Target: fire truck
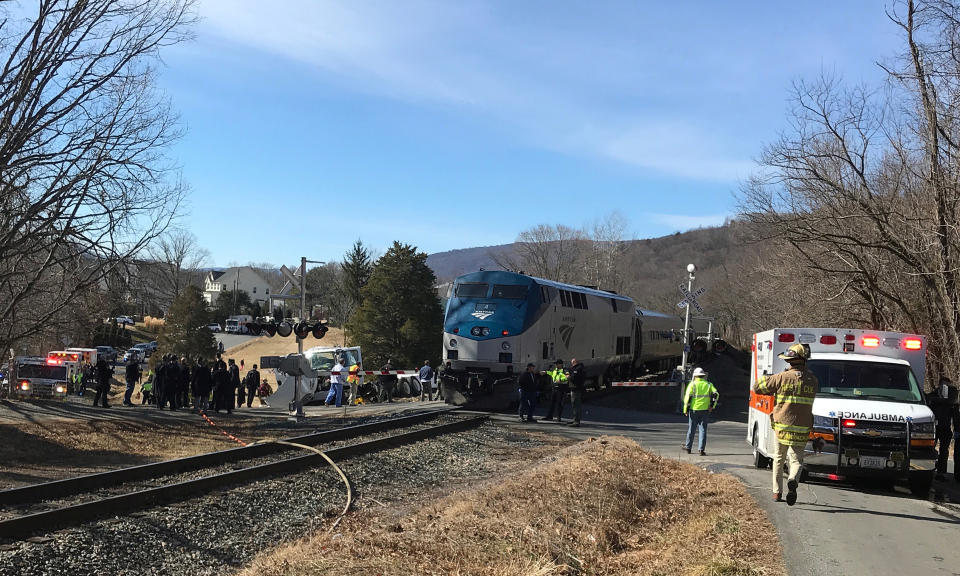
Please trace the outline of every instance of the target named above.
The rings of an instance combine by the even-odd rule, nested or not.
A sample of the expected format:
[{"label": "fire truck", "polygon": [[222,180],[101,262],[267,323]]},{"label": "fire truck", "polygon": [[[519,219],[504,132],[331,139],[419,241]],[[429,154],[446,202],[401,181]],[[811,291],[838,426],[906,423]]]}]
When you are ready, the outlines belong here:
[{"label": "fire truck", "polygon": [[749,401],[747,441],[752,445],[755,467],[762,468],[771,465],[777,439],[771,425],[774,398],[752,392],[758,379],[787,369],[789,364],[777,357],[795,343],[809,345],[811,355],[806,365],[818,378],[819,390],[813,405],[814,425],[805,452],[802,480],[809,476],[841,481],[854,478],[875,477],[906,481],[914,494],[926,496],[933,480],[936,456],[934,415],[926,405],[923,391],[926,365],[926,341],[924,336],[895,332],[841,328],[777,328],[754,334],[752,347],[751,392]]}]

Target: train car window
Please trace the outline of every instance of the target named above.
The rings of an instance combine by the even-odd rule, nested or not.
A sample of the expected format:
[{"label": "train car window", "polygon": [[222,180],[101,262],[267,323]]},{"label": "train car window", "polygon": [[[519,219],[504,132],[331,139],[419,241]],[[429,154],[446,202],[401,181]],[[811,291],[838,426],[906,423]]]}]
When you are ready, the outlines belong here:
[{"label": "train car window", "polygon": [[543,342],[542,349],[542,358],[543,360],[547,360],[549,351],[548,344],[547,342]]},{"label": "train car window", "polygon": [[623,338],[624,344],[623,349],[623,353],[625,354],[629,354],[631,350],[631,337],[628,336]]},{"label": "train car window", "polygon": [[569,307],[568,299],[568,295],[567,291],[563,290],[558,291],[560,295],[561,305],[564,307]]},{"label": "train car window", "polygon": [[584,309],[588,309],[587,298],[585,294],[580,294],[580,297],[582,301],[582,308]]},{"label": "train car window", "polygon": [[583,307],[580,298],[582,295],[578,293],[571,293],[573,307],[577,309],[582,309]]},{"label": "train car window", "polygon": [[614,313],[618,312],[617,305],[617,300],[613,298],[610,298],[611,306],[612,304],[612,309]]},{"label": "train car window", "polygon": [[489,286],[487,283],[461,283],[456,286],[456,296],[462,298],[486,298]]},{"label": "train car window", "polygon": [[492,296],[494,298],[507,299],[525,299],[528,291],[528,286],[524,285],[500,285],[494,284]]}]

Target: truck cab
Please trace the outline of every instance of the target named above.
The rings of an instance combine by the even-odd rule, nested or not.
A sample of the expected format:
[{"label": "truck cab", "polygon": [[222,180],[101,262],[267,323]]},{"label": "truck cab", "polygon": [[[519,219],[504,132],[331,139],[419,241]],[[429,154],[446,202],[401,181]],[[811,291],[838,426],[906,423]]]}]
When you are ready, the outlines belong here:
[{"label": "truck cab", "polygon": [[806,367],[818,377],[819,390],[813,405],[814,424],[804,457],[804,474],[837,480],[865,477],[881,477],[906,480],[914,494],[926,495],[932,482],[936,456],[933,412],[926,406],[923,391],[926,346],[925,337],[904,333],[842,328],[780,328],[755,334],[752,349],[751,388],[747,440],[753,445],[755,465],[762,468],[770,463],[775,450],[776,436],[770,424],[774,398],[753,393],[758,378],[785,370],[788,366],[778,355],[797,342],[808,345],[812,351]]}]

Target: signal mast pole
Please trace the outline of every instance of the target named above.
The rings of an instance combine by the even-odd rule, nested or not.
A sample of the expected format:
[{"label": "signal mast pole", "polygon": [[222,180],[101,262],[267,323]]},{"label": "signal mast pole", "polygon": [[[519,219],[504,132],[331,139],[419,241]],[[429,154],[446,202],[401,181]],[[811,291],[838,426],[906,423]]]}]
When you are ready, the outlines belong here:
[{"label": "signal mast pole", "polygon": [[[683,397],[685,393],[686,384],[689,379],[687,374],[688,358],[690,347],[689,329],[690,325],[690,316],[692,303],[688,301],[686,305],[685,322],[684,326],[683,339],[682,366],[681,366],[683,382],[680,387],[680,401],[682,406]],[[696,266],[692,263],[687,265],[688,277],[688,282],[687,293],[692,295],[692,283],[695,278]]]}]

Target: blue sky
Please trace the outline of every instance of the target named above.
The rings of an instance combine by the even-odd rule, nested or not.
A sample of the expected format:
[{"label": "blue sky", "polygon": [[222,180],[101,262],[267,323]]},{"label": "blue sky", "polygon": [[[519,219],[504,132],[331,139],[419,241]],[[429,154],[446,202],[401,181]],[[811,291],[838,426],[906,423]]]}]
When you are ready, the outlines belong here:
[{"label": "blue sky", "polygon": [[381,254],[395,238],[429,252],[512,242],[520,231],[541,223],[583,226],[617,209],[629,222],[629,235],[642,239],[721,222],[735,211],[734,194],[764,146],[784,128],[791,82],[829,71],[851,82],[879,83],[884,79],[875,62],[893,57],[899,41],[879,2],[700,2],[428,1],[200,0],[196,41],[164,51],[161,83],[187,127],[186,137],[172,150],[192,191],[183,223],[211,253],[210,265],[251,262],[296,263],[301,255],[318,260],[338,260],[358,237]]}]

